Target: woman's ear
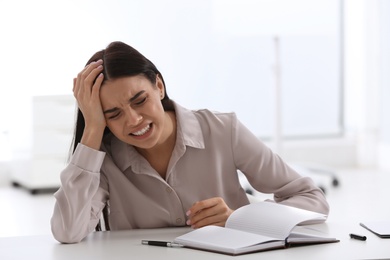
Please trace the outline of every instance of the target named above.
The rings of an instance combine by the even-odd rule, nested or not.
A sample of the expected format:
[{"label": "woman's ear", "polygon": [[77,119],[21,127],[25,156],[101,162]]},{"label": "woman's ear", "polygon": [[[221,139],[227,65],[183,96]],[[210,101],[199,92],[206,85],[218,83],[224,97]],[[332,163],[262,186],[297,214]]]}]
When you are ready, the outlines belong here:
[{"label": "woman's ear", "polygon": [[163,82],[159,75],[157,75],[156,78],[156,85],[160,92],[160,99],[162,100],[164,98],[165,94],[165,87]]}]

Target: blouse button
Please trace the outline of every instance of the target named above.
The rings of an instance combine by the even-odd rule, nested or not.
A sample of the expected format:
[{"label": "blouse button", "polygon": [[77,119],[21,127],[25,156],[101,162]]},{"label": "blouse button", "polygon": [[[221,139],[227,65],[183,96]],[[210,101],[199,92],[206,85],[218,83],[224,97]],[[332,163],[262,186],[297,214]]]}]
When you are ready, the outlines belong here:
[{"label": "blouse button", "polygon": [[182,223],[182,219],[181,218],[177,218],[176,220],[176,224],[181,224]]},{"label": "blouse button", "polygon": [[172,192],[172,188],[168,187],[167,186],[166,190],[169,194],[170,193]]}]

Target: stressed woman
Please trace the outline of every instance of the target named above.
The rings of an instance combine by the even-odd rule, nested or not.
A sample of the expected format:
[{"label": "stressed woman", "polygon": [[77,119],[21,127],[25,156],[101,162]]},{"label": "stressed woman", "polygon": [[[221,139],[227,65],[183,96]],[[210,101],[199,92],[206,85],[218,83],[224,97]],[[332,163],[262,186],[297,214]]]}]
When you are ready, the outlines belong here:
[{"label": "stressed woman", "polygon": [[211,225],[224,226],[227,219],[234,210],[249,203],[245,190],[241,187],[237,171],[241,171],[253,187],[260,192],[274,194],[274,202],[328,214],[329,208],[323,193],[310,178],[301,176],[268,148],[238,120],[234,113],[218,113],[204,109],[195,111],[184,108],[168,97],[163,77],[153,63],[132,47],[122,42],[113,42],[105,49],[94,54],[74,81],[73,91],[78,105],[78,109],[72,153],[68,164],[61,173],[61,187],[55,194],[56,201],[51,223],[53,235],[59,241],[65,243],[79,242],[99,225],[103,210],[105,210],[106,222],[112,230],[182,226],[188,225],[195,228]]}]

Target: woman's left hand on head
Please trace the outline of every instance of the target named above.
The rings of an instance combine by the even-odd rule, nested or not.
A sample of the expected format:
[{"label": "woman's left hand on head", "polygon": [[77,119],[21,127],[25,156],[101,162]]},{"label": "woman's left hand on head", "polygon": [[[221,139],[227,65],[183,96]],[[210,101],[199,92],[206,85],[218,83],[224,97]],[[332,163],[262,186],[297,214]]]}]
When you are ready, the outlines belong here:
[{"label": "woman's left hand on head", "polygon": [[189,225],[193,228],[198,228],[209,225],[224,226],[228,218],[234,211],[228,207],[223,199],[219,197],[215,197],[194,203],[190,209],[186,213],[188,218],[187,225]]}]

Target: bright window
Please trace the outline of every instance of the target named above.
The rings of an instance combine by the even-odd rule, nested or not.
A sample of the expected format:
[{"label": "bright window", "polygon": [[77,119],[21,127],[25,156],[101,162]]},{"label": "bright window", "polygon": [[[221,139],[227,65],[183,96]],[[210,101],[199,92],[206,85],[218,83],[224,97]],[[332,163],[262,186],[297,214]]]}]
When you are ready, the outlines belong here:
[{"label": "bright window", "polygon": [[192,108],[207,108],[223,111],[235,111],[243,122],[259,137],[269,137],[273,135],[275,120],[274,72],[276,52],[274,39],[278,36],[280,45],[281,90],[280,94],[283,135],[296,137],[336,135],[342,133],[341,38],[341,0],[198,0],[138,0],[128,1],[66,0],[60,1],[38,0],[0,1],[0,22],[2,29],[1,54],[2,92],[0,96],[1,132],[10,133],[13,147],[23,150],[29,142],[30,107],[29,98],[34,95],[72,94],[72,80],[94,52],[105,47],[110,41],[121,40],[135,47],[153,61],[164,75],[169,95],[183,105]]}]

